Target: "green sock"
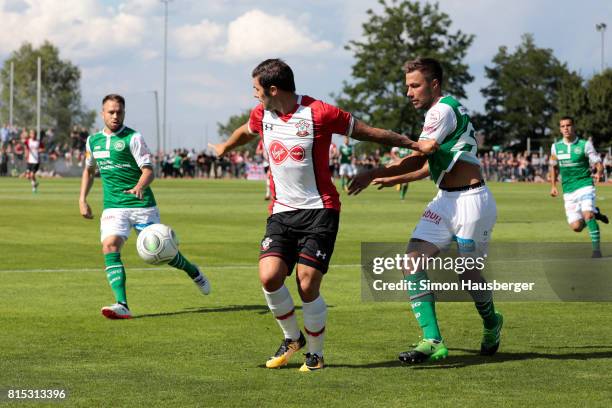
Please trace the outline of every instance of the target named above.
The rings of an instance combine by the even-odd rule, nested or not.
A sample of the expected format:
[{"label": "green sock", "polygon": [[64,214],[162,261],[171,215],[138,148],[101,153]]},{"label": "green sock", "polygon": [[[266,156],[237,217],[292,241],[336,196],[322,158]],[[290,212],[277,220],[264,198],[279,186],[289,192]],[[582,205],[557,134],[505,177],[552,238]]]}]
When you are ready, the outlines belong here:
[{"label": "green sock", "polygon": [[492,299],[486,302],[475,302],[475,306],[479,314],[483,320],[484,327],[488,329],[493,329],[497,324],[497,318],[495,314],[495,309]]},{"label": "green sock", "polygon": [[123,303],[127,308],[126,291],[125,287],[126,279],[125,270],[121,260],[119,251],[118,252],[104,254],[107,278],[110,286],[113,292],[117,303]]},{"label": "green sock", "polygon": [[[484,327],[488,329],[493,329],[498,323],[493,301],[493,290],[468,290],[468,292],[474,301],[475,306],[483,321]],[[472,282],[483,284],[487,282],[484,278],[480,276],[481,277],[468,279]],[[458,275],[459,282],[463,282],[463,279],[466,279],[464,275]]]},{"label": "green sock", "polygon": [[404,200],[408,189],[408,184],[402,184],[400,190],[400,197],[403,201]]},{"label": "green sock", "polygon": [[592,246],[594,251],[599,251],[600,249],[600,233],[598,225],[595,219],[593,218],[591,219],[586,221],[586,226],[588,227],[590,238],[591,236]]},{"label": "green sock", "polygon": [[169,265],[176,268],[184,271],[188,274],[190,278],[194,279],[199,276],[200,273],[196,266],[189,262],[179,251],[175,257],[169,263]]},{"label": "green sock", "polygon": [[405,279],[408,282],[413,282],[414,289],[409,289],[408,292],[410,299],[413,312],[423,332],[423,339],[442,340],[437,321],[435,310],[435,302],[433,292],[418,289],[421,281],[427,280],[427,274],[424,272],[420,272],[416,274],[406,276]]},{"label": "green sock", "polygon": [[341,178],[341,187],[343,191],[345,189],[346,181],[346,180],[344,176],[342,177]]}]

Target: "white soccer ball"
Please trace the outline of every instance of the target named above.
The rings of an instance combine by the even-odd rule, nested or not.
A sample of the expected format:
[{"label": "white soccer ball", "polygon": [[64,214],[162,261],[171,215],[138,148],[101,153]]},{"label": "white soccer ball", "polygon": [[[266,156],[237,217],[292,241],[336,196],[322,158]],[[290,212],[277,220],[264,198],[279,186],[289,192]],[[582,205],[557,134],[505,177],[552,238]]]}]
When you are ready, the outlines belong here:
[{"label": "white soccer ball", "polygon": [[153,224],[146,227],[139,233],[136,245],[138,254],[146,263],[153,264],[169,263],[178,253],[178,240],[174,232],[169,226],[162,224]]}]

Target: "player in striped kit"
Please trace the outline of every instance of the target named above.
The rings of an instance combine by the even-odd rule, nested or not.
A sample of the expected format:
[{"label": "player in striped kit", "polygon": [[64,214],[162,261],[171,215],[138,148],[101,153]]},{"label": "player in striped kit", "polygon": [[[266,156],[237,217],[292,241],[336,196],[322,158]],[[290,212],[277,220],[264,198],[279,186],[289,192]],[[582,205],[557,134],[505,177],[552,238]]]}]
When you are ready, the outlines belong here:
[{"label": "player in striped kit", "polygon": [[[402,181],[410,181],[422,178],[429,174],[439,189],[438,194],[428,205],[413,233],[408,245],[407,253],[409,257],[434,257],[456,240],[460,256],[468,258],[486,257],[488,245],[497,216],[496,203],[483,178],[479,161],[476,155],[477,149],[474,129],[466,110],[455,98],[442,95],[443,71],[439,62],[431,58],[418,58],[405,64],[407,95],[416,109],[426,109],[425,121],[419,140],[419,150],[399,162],[361,174],[355,177],[349,189],[350,194],[357,194],[373,182],[382,186],[391,185],[398,180],[397,176],[406,175]],[[409,268],[404,272],[406,281],[414,283],[408,293],[412,310],[423,332],[423,336],[414,349],[399,354],[399,360],[408,363],[417,363],[445,358],[449,354],[441,335],[435,311],[435,301],[433,292],[420,289],[428,277],[424,268]],[[483,335],[480,349],[481,355],[492,355],[498,350],[504,317],[494,308],[492,291],[470,291],[477,310],[483,321]],[[475,269],[458,274],[459,280],[469,280],[473,282],[484,282],[484,278]]]},{"label": "player in striped kit", "polygon": [[339,175],[341,179],[341,186],[343,191],[348,191],[348,186],[350,182],[356,173],[356,169],[353,163],[355,157],[354,154],[354,147],[350,143],[349,137],[344,137],[344,144],[340,146],[339,150],[340,156],[340,166]]},{"label": "player in striped kit", "polygon": [[35,130],[31,130],[28,138],[25,143],[26,148],[27,164],[27,169],[25,173],[26,177],[30,180],[32,188],[32,192],[36,194],[39,183],[36,178],[36,172],[38,171],[40,163],[40,153],[44,151],[44,146],[41,141],[37,138],[37,134]]},{"label": "player in striped kit", "polygon": [[[87,219],[93,219],[91,208],[87,202],[87,197],[93,185],[96,165],[98,167],[103,186],[104,209],[100,219],[101,240],[107,278],[117,303],[101,308],[101,314],[108,319],[130,319],[133,315],[128,307],[126,291],[126,275],[120,252],[132,229],[140,231],[150,224],[160,223],[160,214],[150,185],[154,179],[153,167],[150,152],[141,134],[123,124],[125,113],[125,100],[121,95],[111,94],[104,97],[102,103],[102,117],[105,125],[102,130],[88,137],[86,144],[86,159],[81,181],[79,208],[81,216]],[[210,293],[210,283],[199,267],[189,262],[180,252],[169,262],[170,266],[185,271],[204,295]]]},{"label": "player in striped kit", "polygon": [[[293,73],[290,67],[280,59],[269,59],[259,64],[252,72],[254,93],[260,104],[251,111],[250,121],[236,130],[226,142],[212,146],[219,156],[260,136],[269,155],[272,198],[265,234],[260,247],[259,275],[267,303],[284,334],[284,338],[276,354],[265,363],[267,368],[278,368],[287,364],[292,355],[308,343],[308,351],[300,371],[307,372],[324,368],[323,342],[327,316],[327,306],[320,293],[322,279],[328,268],[334,247],[339,224],[340,203],[338,193],[332,181],[329,166],[329,152],[332,134],[346,135],[358,140],[366,140],[389,145],[406,146],[415,149],[417,143],[393,132],[370,127],[338,108],[305,95],[296,95]],[[298,327],[293,300],[285,284],[285,278],[291,274],[297,263],[296,277],[299,295],[302,300],[305,336]]]},{"label": "player in striped kit", "polygon": [[560,172],[567,220],[570,227],[576,232],[580,232],[587,226],[593,247],[592,258],[601,258],[600,241],[600,232],[597,220],[608,224],[608,217],[600,213],[595,204],[595,188],[590,169],[590,164],[594,165],[596,169],[595,179],[599,181],[603,179],[603,167],[601,159],[595,150],[592,143],[576,136],[573,118],[566,116],[560,119],[560,129],[563,139],[551,146],[551,167],[550,171],[551,189],[551,197],[559,196],[556,184],[558,175]]}]

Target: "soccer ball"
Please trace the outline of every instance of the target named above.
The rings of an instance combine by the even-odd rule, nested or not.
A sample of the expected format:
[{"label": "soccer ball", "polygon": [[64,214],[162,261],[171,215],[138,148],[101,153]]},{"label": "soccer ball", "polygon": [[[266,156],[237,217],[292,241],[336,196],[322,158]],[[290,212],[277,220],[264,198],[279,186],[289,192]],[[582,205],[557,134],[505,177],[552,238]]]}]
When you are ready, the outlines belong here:
[{"label": "soccer ball", "polygon": [[174,232],[169,226],[162,224],[153,224],[146,227],[139,233],[136,245],[138,254],[146,263],[153,264],[169,263],[178,253],[178,240]]}]

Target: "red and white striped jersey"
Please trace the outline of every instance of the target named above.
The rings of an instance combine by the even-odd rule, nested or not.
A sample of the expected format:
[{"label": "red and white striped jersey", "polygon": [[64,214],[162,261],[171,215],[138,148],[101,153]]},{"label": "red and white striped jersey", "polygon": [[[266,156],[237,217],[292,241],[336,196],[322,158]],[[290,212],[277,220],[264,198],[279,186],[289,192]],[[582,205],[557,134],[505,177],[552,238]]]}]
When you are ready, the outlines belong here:
[{"label": "red and white striped jersey", "polygon": [[39,163],[40,159],[40,149],[44,147],[40,141],[41,140],[35,140],[28,138],[25,142],[28,149],[27,162],[31,164],[35,164]]},{"label": "red and white striped jersey", "polygon": [[352,115],[334,106],[304,95],[298,95],[297,103],[294,111],[282,116],[276,112],[265,110],[261,104],[251,111],[249,123],[250,132],[260,134],[267,152],[270,164],[270,181],[273,200],[270,205],[270,213],[276,213],[301,209],[333,208],[340,211],[339,195],[333,183],[329,169],[329,153],[332,134],[334,133],[351,136],[354,122]]}]

